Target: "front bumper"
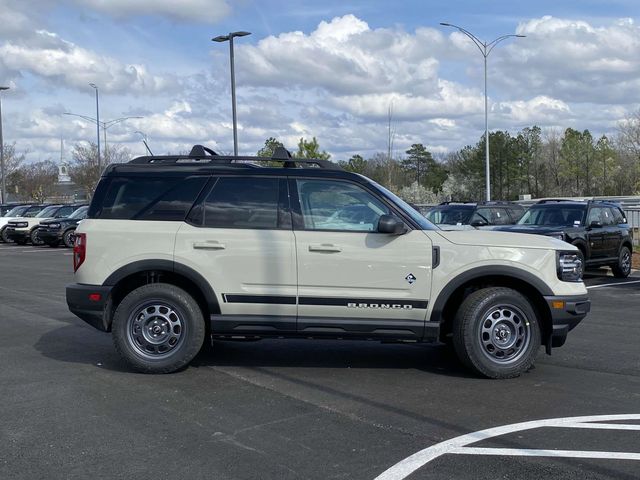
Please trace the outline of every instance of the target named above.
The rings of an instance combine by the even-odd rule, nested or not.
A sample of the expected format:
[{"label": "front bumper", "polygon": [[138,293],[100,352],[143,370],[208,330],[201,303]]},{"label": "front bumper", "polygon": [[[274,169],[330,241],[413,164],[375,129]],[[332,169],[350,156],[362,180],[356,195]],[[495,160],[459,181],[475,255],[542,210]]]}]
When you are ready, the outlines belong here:
[{"label": "front bumper", "polygon": [[591,302],[587,295],[573,295],[571,296],[545,296],[544,298],[548,305],[552,321],[551,346],[556,347],[560,347],[565,343],[568,332],[577,326],[583,320],[590,310]]},{"label": "front bumper", "polygon": [[10,240],[15,242],[26,241],[30,239],[30,232],[25,229],[18,229],[11,227],[6,227],[6,235]]},{"label": "front bumper", "polygon": [[69,310],[77,316],[98,330],[109,331],[110,327],[105,313],[110,304],[111,298],[111,291],[113,287],[109,286],[102,286],[78,284],[71,284],[66,286],[66,299]]},{"label": "front bumper", "polygon": [[46,243],[53,243],[61,240],[62,236],[62,229],[53,230],[46,228],[40,227],[39,233],[38,235],[40,239]]}]

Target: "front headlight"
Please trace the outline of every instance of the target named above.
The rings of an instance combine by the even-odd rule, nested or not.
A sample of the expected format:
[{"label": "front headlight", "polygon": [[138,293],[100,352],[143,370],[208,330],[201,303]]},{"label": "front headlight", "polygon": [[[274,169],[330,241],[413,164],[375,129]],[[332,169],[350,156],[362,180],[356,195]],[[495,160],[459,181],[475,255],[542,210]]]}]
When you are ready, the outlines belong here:
[{"label": "front headlight", "polygon": [[13,227],[16,228],[24,228],[28,227],[28,222],[16,222],[9,225]]},{"label": "front headlight", "polygon": [[51,223],[49,224],[43,225],[51,229],[58,229],[62,226],[61,225],[60,223]]},{"label": "front headlight", "polygon": [[564,241],[565,239],[564,233],[560,232],[561,233],[556,233],[548,234],[547,236],[558,239]]},{"label": "front headlight", "polygon": [[579,253],[571,252],[558,252],[557,257],[557,274],[559,279],[566,282],[581,282],[583,273],[583,261],[581,256]]}]

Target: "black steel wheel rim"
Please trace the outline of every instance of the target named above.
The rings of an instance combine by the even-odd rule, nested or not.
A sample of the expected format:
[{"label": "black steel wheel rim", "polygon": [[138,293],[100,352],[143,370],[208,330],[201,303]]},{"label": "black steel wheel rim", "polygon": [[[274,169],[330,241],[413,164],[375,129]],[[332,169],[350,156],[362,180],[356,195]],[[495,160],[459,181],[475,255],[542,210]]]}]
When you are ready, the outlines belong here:
[{"label": "black steel wheel rim", "polygon": [[153,300],[136,307],[128,318],[127,329],[128,340],[137,353],[148,359],[160,359],[170,355],[183,343],[186,332],[186,324],[183,313],[176,307],[163,301]]},{"label": "black steel wheel rim", "polygon": [[630,272],[631,268],[631,255],[628,249],[625,249],[622,254],[621,257],[620,264],[621,270],[625,273]]},{"label": "black steel wheel rim", "polygon": [[532,331],[530,321],[521,309],[513,305],[505,305],[492,306],[483,316],[483,320],[479,324],[477,334],[483,354],[491,361],[505,365],[517,362],[526,352],[531,342]]}]

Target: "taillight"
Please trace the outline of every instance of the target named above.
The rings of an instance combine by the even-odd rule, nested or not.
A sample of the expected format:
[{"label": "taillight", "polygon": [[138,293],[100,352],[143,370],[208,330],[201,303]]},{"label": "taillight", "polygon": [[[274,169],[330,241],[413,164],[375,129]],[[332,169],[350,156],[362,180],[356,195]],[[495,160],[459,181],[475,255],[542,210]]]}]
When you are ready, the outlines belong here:
[{"label": "taillight", "polygon": [[75,241],[73,249],[74,272],[76,272],[81,265],[84,261],[86,256],[86,234],[82,233],[76,233],[75,237]]}]

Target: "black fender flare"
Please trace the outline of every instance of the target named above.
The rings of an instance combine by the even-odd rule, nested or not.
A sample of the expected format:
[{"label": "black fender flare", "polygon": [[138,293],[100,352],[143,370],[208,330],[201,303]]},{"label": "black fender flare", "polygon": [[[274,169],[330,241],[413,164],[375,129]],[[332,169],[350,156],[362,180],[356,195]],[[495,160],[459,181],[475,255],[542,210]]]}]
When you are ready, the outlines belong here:
[{"label": "black fender flare", "polygon": [[436,299],[433,303],[433,308],[428,322],[436,322],[441,323],[445,306],[452,294],[461,286],[471,281],[485,277],[503,277],[512,278],[524,282],[532,287],[542,296],[550,296],[554,294],[547,284],[538,277],[531,273],[517,267],[499,266],[486,266],[473,268],[458,275],[449,281],[441,291]]},{"label": "black fender flare", "polygon": [[155,260],[143,260],[134,262],[126,265],[116,270],[103,282],[103,286],[116,286],[120,281],[129,276],[140,272],[158,270],[162,270],[172,272],[186,278],[194,284],[201,292],[207,304],[210,313],[219,313],[220,309],[215,292],[211,286],[203,276],[195,270],[185,265],[168,260],[157,259]]}]

